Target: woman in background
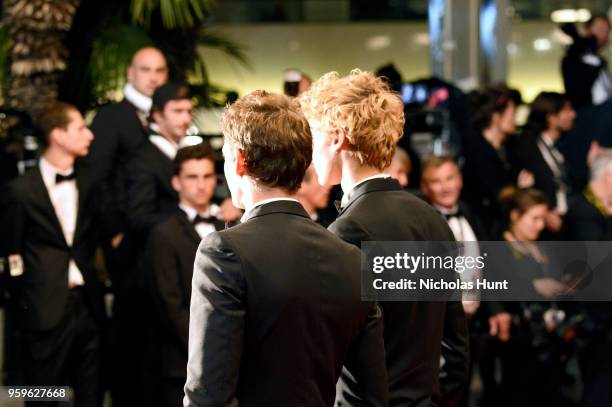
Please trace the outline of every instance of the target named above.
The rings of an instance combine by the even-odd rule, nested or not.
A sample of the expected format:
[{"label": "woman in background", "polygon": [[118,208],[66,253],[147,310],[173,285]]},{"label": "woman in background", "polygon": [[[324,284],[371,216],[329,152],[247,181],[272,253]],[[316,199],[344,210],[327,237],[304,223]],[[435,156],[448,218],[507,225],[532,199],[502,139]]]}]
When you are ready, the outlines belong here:
[{"label": "woman in background", "polygon": [[506,145],[509,139],[516,131],[516,109],[520,99],[516,92],[500,87],[486,90],[482,92],[475,92],[470,96],[472,108],[473,126],[473,134],[468,138],[464,152],[465,158],[465,165],[464,169],[465,187],[464,191],[465,197],[482,216],[484,224],[490,234],[499,234],[501,210],[497,198],[504,187],[515,185],[521,188],[533,186],[533,175],[526,171],[519,171],[513,167],[508,157]]},{"label": "woman in background", "polygon": [[515,407],[531,407],[562,406],[566,405],[560,390],[564,377],[568,346],[560,332],[565,316],[565,312],[557,307],[553,300],[559,296],[569,293],[569,288],[548,269],[549,261],[536,242],[545,227],[549,209],[547,199],[541,191],[534,189],[518,189],[510,187],[503,190],[500,197],[507,225],[502,235],[505,244],[496,255],[495,280],[508,279],[510,289],[503,298],[507,301],[497,304],[500,311],[510,314],[512,322],[509,341],[500,346],[500,355],[502,363],[502,388],[500,404]]}]

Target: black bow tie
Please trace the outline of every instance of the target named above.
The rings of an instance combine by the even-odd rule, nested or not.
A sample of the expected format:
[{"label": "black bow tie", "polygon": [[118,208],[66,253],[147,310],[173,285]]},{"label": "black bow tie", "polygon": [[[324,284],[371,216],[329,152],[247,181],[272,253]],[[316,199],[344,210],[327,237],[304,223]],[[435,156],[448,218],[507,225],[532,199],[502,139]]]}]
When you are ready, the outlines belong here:
[{"label": "black bow tie", "polygon": [[200,223],[205,223],[214,224],[216,220],[216,218],[211,216],[212,217],[205,217],[198,215],[196,215],[192,222],[193,225],[196,225]]},{"label": "black bow tie", "polygon": [[456,211],[447,213],[441,213],[441,214],[447,221],[454,217],[460,218],[458,217],[463,217],[463,214],[460,208]]},{"label": "black bow tie", "polygon": [[335,200],[334,203],[334,205],[336,209],[338,212],[339,213],[341,212],[342,208],[342,202],[339,200]]},{"label": "black bow tie", "polygon": [[55,183],[58,184],[65,181],[69,181],[74,180],[76,179],[76,175],[75,171],[72,171],[70,174],[64,175],[57,173],[55,179]]}]

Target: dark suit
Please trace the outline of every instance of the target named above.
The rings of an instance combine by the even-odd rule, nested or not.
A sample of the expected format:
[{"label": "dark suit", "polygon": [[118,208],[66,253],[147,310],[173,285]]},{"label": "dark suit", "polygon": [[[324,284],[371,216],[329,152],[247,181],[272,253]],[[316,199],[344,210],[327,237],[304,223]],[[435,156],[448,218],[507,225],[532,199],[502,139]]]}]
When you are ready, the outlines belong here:
[{"label": "dark suit", "polygon": [[[594,84],[601,72],[609,72],[608,62],[601,55],[597,54],[601,61],[601,65],[596,66],[586,63],[582,60],[583,56],[592,51],[585,49],[584,45],[575,43],[569,47],[565,56],[563,57],[561,67],[565,90],[574,108],[578,109],[591,106],[593,105],[593,100],[592,89]],[[590,48],[595,48],[594,44]]]},{"label": "dark suit", "polygon": [[570,207],[567,214],[565,224],[568,234],[572,240],[579,241],[608,241],[612,240],[612,216],[606,216],[585,197],[585,193],[577,197]]},{"label": "dark suit", "polygon": [[[579,352],[579,359],[584,389],[582,405],[586,407],[599,406],[610,406],[612,402],[611,390],[612,386],[612,331],[612,302],[586,302],[579,305],[593,327],[586,337],[586,341]],[[584,193],[577,197],[570,207],[566,217],[565,225],[572,240],[579,241],[612,241],[612,216],[607,216],[594,205],[595,199],[588,189]]]},{"label": "dark suit", "polygon": [[504,187],[515,184],[516,174],[508,160],[502,158],[506,148],[498,152],[481,134],[475,134],[471,138],[464,151],[466,162],[463,170],[465,185],[462,197],[466,199],[479,214],[489,233],[494,233],[500,228],[499,221],[501,210],[498,200],[499,194]]},{"label": "dark suit", "polygon": [[[466,343],[461,326],[457,327],[455,323],[462,323],[460,319],[446,318],[444,330],[445,335],[443,349],[444,363],[441,368],[440,381],[441,400],[435,400],[438,405],[446,407],[453,407],[458,405],[467,406],[469,398],[469,391],[464,391],[464,387],[471,382],[474,362],[479,362],[482,354],[486,352],[485,346],[481,343],[488,317],[485,310],[488,303],[482,302],[475,314],[468,320],[469,342],[469,350],[470,358],[467,379],[463,376],[465,372],[463,367]],[[462,217],[469,225],[478,241],[486,241],[488,236],[479,218],[476,217],[469,204],[459,200],[457,216]],[[483,374],[483,367],[481,363],[480,369],[484,388],[487,383],[486,368]],[[461,304],[455,302],[451,305],[457,309],[452,312],[461,312],[458,308],[464,309]],[[451,219],[443,215],[447,222]],[[486,334],[488,338],[488,328]]]},{"label": "dark suit", "polygon": [[589,149],[592,142],[596,141],[603,147],[612,147],[612,98],[607,101],[598,105],[585,108],[578,110],[573,127],[566,136],[559,141],[558,147],[564,156],[568,170],[568,175],[573,191],[581,191],[588,184],[589,174],[587,159]]},{"label": "dark suit", "polygon": [[[147,141],[147,131],[139,119],[136,107],[124,99],[123,101],[101,107],[94,118],[91,129],[95,137],[91,145],[87,160],[91,165],[97,188],[96,198],[101,208],[101,215],[100,225],[103,237],[103,247],[106,266],[111,277],[114,294],[113,319],[105,340],[111,350],[109,354],[114,366],[105,366],[105,376],[112,393],[114,406],[125,405],[134,392],[129,383],[135,375],[127,373],[124,377],[124,364],[133,354],[128,345],[132,336],[133,317],[123,311],[135,308],[128,302],[139,303],[143,300],[136,298],[128,291],[134,289],[138,279],[136,271],[139,257],[135,253],[142,244],[137,237],[130,233],[127,218],[127,164]],[[125,234],[120,244],[117,248],[111,247],[111,239],[119,233]],[[138,318],[138,311],[134,311],[134,317]],[[109,358],[105,358],[103,362],[108,363]]]},{"label": "dark suit", "polygon": [[126,230],[126,192],[125,188],[126,166],[128,162],[136,153],[141,145],[147,141],[147,132],[141,123],[135,107],[126,100],[122,102],[105,106],[99,109],[91,125],[91,129],[95,136],[87,160],[92,164],[93,176],[98,182],[98,199],[103,209],[104,217],[103,225],[105,234],[111,237]]},{"label": "dark suit", "polygon": [[[184,212],[180,211],[170,217],[154,228],[149,239],[146,252],[147,268],[151,282],[151,289],[158,317],[160,345],[159,354],[162,379],[162,398],[164,406],[180,406],[182,402],[188,356],[189,310],[194,262],[198,246],[202,240]],[[225,227],[223,221],[216,221],[214,225],[216,230],[221,230]]]},{"label": "dark suit", "polygon": [[514,158],[516,168],[525,169],[532,173],[534,177],[534,183],[533,187],[543,192],[552,208],[557,207],[557,190],[562,182],[567,188],[568,184],[566,177],[564,165],[559,165],[562,174],[559,180],[556,180],[555,175],[544,158],[538,146],[538,142],[539,136],[532,134],[524,134],[519,139],[515,147],[512,155]]},{"label": "dark suit", "polygon": [[373,303],[360,301],[360,251],[342,241],[311,221],[303,208],[296,202],[278,201],[259,206],[249,211],[245,222],[233,228],[207,236],[200,245],[195,265],[191,306],[188,376],[185,391],[188,406],[222,406],[229,405],[254,406],[320,406],[333,404],[336,392],[335,386],[344,362],[358,378],[370,385],[371,405],[382,406],[387,405],[387,393],[380,309]]},{"label": "dark suit", "polygon": [[[452,363],[459,363],[454,367],[450,367],[460,382],[459,387],[463,387],[467,372],[468,354],[466,321],[461,304],[438,302],[381,302],[385,323],[384,334],[389,385],[390,405],[399,406],[431,406],[433,393],[438,393],[438,380],[442,340],[445,324],[453,327],[447,338],[453,353],[450,357]],[[341,211],[337,220],[328,229],[344,240],[360,247],[362,241],[455,241],[452,233],[445,221],[435,210],[420,199],[402,190],[398,182],[389,178],[369,180],[359,185],[350,193],[348,203]],[[353,381],[345,377],[348,387],[356,386]],[[357,381],[357,389],[363,384]]]},{"label": "dark suit", "polygon": [[[76,387],[77,405],[96,405],[99,397],[99,326],[104,317],[102,298],[102,285],[95,270],[94,261],[97,239],[94,217],[95,213],[95,201],[86,177],[79,171],[76,182],[79,198],[75,233],[72,246],[68,245],[39,168],[35,168],[12,182],[2,209],[3,223],[7,227],[2,255],[19,254],[23,258],[24,270],[23,275],[13,277],[10,282],[12,295],[10,310],[21,329],[26,385],[65,385],[70,381]],[[83,287],[70,289],[68,285],[68,269],[71,258],[75,262],[85,281]]]},{"label": "dark suit", "polygon": [[127,197],[126,203],[128,231],[121,246],[130,247],[130,253],[125,253],[135,260],[133,266],[115,278],[114,283],[117,293],[115,300],[115,316],[117,327],[117,345],[120,349],[115,352],[118,360],[115,370],[120,369],[114,377],[121,393],[120,398],[129,397],[135,405],[150,405],[156,401],[153,393],[155,373],[158,368],[155,364],[158,352],[154,326],[155,318],[152,299],[146,289],[147,269],[144,263],[147,239],[153,227],[178,210],[178,195],[171,185],[171,180],[174,173],[174,162],[147,139],[139,148],[127,165],[126,179]]},{"label": "dark suit", "polygon": [[172,187],[171,180],[174,174],[174,165],[173,160],[163,154],[161,150],[148,141],[141,146],[136,154],[130,161],[128,165],[127,187],[128,195],[127,203],[128,217],[128,222],[131,232],[139,237],[146,237],[152,228],[177,210],[178,196],[176,192]]}]

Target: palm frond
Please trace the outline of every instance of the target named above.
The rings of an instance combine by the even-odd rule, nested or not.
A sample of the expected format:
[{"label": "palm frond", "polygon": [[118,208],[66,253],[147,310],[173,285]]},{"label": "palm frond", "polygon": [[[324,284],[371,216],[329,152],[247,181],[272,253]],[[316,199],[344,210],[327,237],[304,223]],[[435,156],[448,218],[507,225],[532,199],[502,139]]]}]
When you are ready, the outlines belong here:
[{"label": "palm frond", "polygon": [[10,35],[8,26],[5,24],[0,24],[0,85],[3,85],[5,82],[8,70],[8,60],[10,49]]},{"label": "palm frond", "polygon": [[133,22],[147,26],[150,24],[152,14],[159,9],[163,26],[167,29],[182,28],[190,28],[203,21],[212,0],[132,0],[130,9]]}]

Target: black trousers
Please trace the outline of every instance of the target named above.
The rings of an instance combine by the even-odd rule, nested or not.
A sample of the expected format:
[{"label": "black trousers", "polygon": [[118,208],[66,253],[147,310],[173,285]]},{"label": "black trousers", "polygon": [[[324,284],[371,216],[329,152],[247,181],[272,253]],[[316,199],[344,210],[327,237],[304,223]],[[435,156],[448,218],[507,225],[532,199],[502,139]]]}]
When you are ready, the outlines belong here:
[{"label": "black trousers", "polygon": [[[101,406],[100,377],[100,331],[87,306],[80,288],[70,289],[70,293],[65,313],[58,325],[50,330],[42,331],[23,331],[23,357],[25,385],[30,386],[71,386],[74,390],[74,406]],[[31,402],[25,404],[38,407],[43,406],[55,406],[57,402]]]},{"label": "black trousers", "polygon": [[583,398],[581,406],[586,407],[608,407],[612,406],[612,341],[605,337],[598,337],[590,340],[580,352],[579,357],[584,385]]},{"label": "black trousers", "polygon": [[184,387],[187,378],[161,378],[161,394],[160,401],[161,399],[160,407],[183,407]]}]

